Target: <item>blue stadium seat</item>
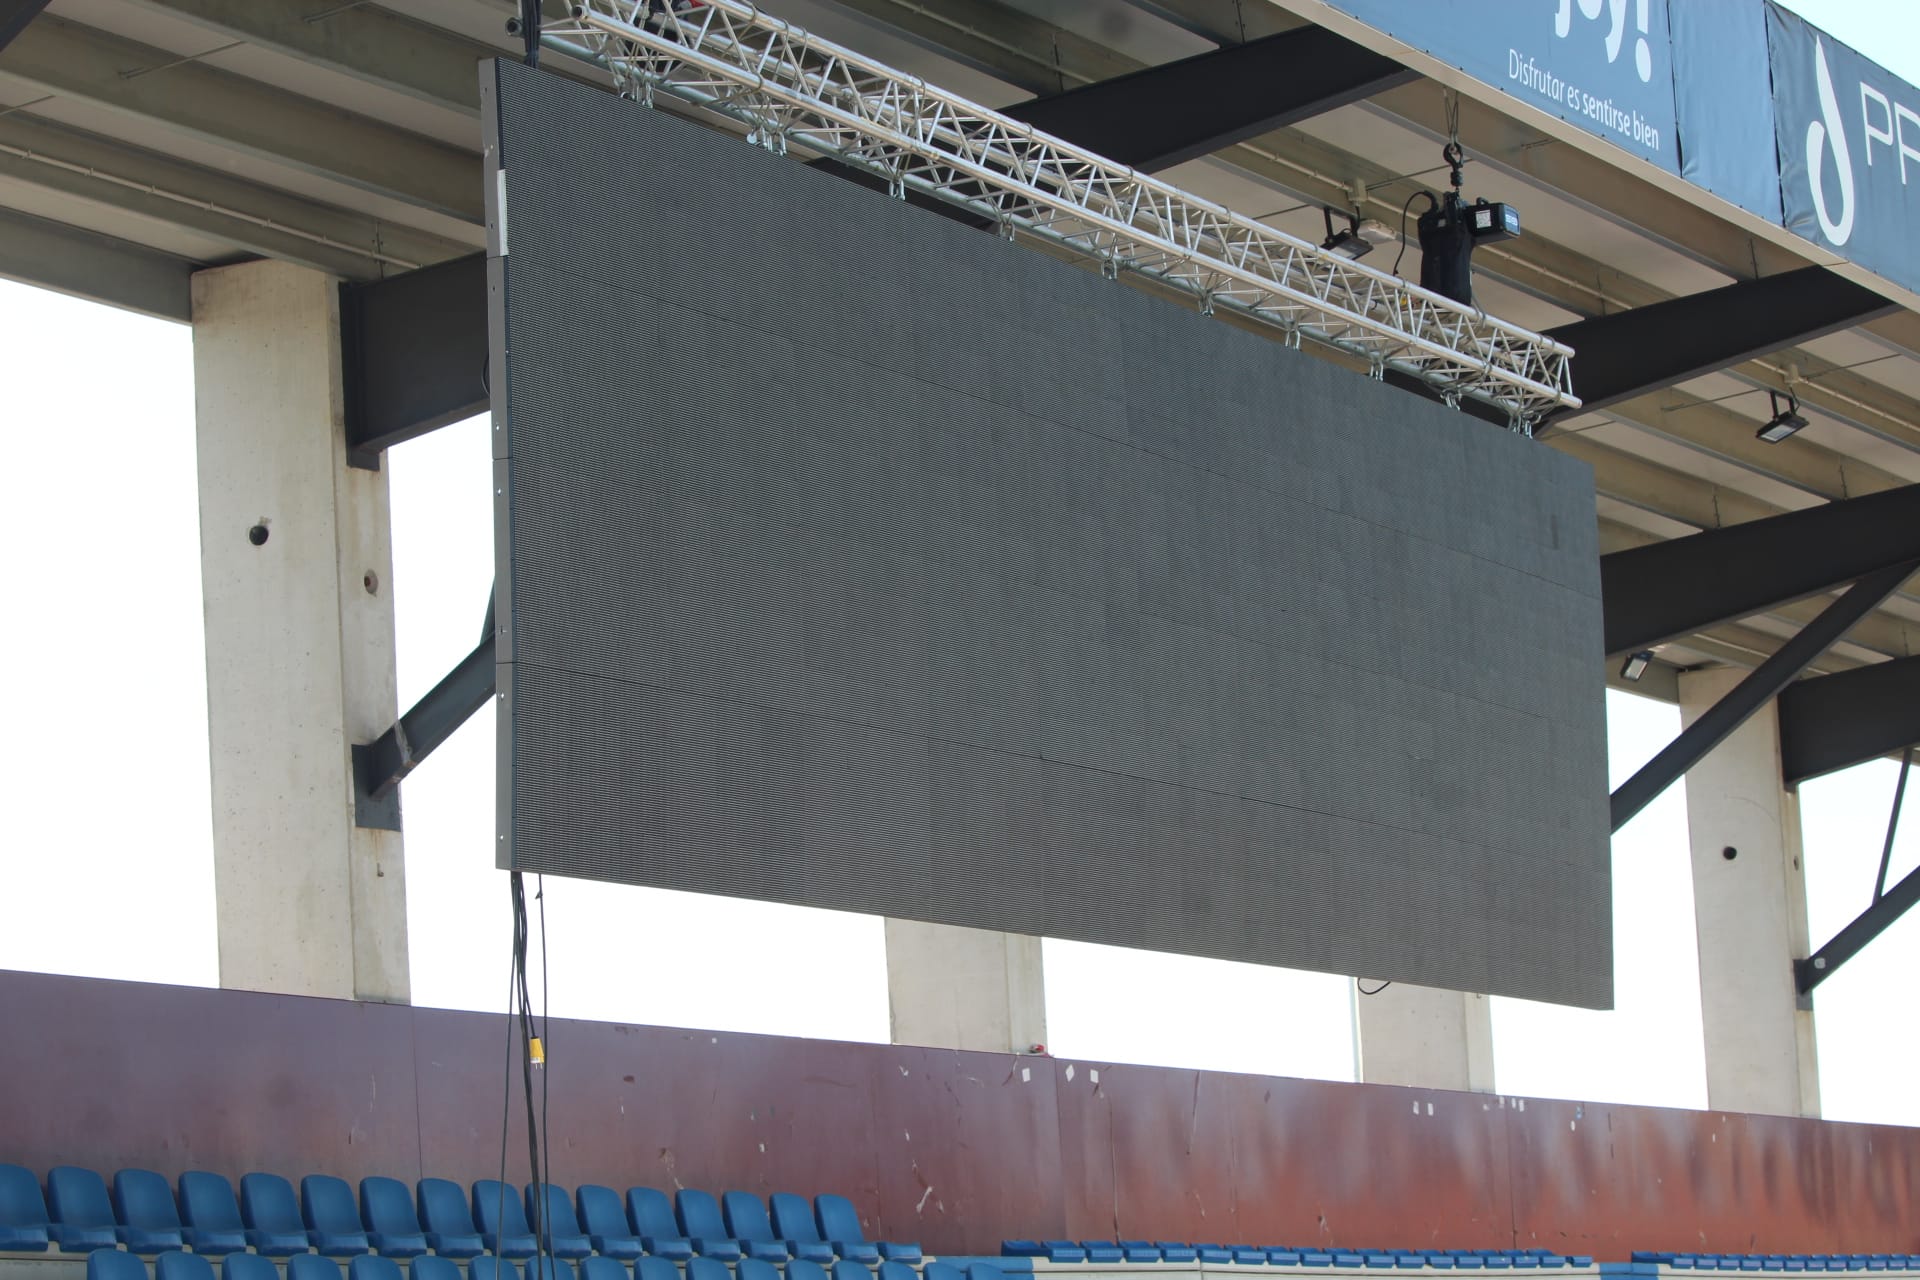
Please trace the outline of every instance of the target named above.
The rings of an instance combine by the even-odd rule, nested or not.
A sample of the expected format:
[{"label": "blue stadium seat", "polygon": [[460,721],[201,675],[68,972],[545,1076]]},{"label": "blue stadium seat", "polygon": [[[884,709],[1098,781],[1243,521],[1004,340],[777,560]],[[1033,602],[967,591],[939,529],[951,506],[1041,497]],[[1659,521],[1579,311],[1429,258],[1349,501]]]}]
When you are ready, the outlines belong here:
[{"label": "blue stadium seat", "polygon": [[570,1260],[546,1256],[532,1258],[525,1262],[523,1268],[527,1280],[577,1280],[573,1264]]},{"label": "blue stadium seat", "polygon": [[633,1275],[625,1263],[618,1258],[597,1254],[582,1258],[578,1264],[579,1280],[633,1280]]},{"label": "blue stadium seat", "polygon": [[[648,1254],[637,1259],[634,1264],[635,1280],[681,1280],[680,1268],[671,1260],[659,1255]],[[723,1265],[718,1264],[721,1271],[721,1280],[727,1280],[726,1271]]]},{"label": "blue stadium seat", "polygon": [[[831,1280],[875,1280],[873,1272],[861,1263],[845,1260],[835,1260],[830,1265]],[[914,1272],[903,1264],[890,1264],[906,1274],[903,1280],[918,1280]],[[880,1280],[890,1280],[885,1270],[889,1264],[883,1263]]]},{"label": "blue stadium seat", "polygon": [[699,1189],[681,1188],[674,1195],[675,1213],[681,1236],[689,1240],[696,1253],[725,1261],[737,1261],[745,1253],[739,1242],[732,1238],[726,1228],[718,1201],[709,1193]]},{"label": "blue stadium seat", "polygon": [[232,1185],[224,1175],[201,1171],[191,1171],[180,1175],[178,1182],[178,1197],[187,1245],[196,1253],[204,1255],[230,1254],[245,1251],[248,1247],[246,1232],[240,1216],[238,1200]]},{"label": "blue stadium seat", "polygon": [[[247,1238],[254,1251],[271,1256],[297,1256],[308,1252],[310,1243],[291,1184],[280,1175],[255,1172],[242,1176],[240,1187],[241,1218],[247,1229]],[[317,1278],[327,1275],[321,1268],[304,1268]],[[334,1265],[332,1280],[338,1280],[338,1268]],[[293,1277],[288,1280],[307,1280]]]},{"label": "blue stadium seat", "polygon": [[461,1280],[458,1264],[451,1259],[431,1254],[422,1254],[411,1257],[408,1266],[409,1280]]},{"label": "blue stadium seat", "polygon": [[[1382,1251],[1370,1250],[1362,1253],[1362,1259],[1365,1266],[1372,1269],[1392,1269],[1397,1265],[1397,1261],[1393,1255]],[[1506,1259],[1507,1265],[1511,1266],[1511,1259]]]},{"label": "blue stadium seat", "polygon": [[483,1253],[485,1247],[475,1227],[466,1194],[458,1184],[440,1178],[421,1178],[417,1185],[418,1219],[423,1227],[426,1241],[436,1254],[450,1258],[471,1258]]},{"label": "blue stadium seat", "polygon": [[676,1220],[672,1203],[663,1191],[647,1187],[631,1187],[626,1194],[627,1209],[631,1226],[639,1238],[646,1253],[668,1259],[684,1261],[693,1257],[693,1245],[685,1237]]},{"label": "blue stadium seat", "polygon": [[742,1257],[735,1265],[736,1280],[781,1280],[780,1271],[773,1264],[762,1259],[747,1257]]},{"label": "blue stadium seat", "polygon": [[532,1183],[525,1189],[525,1207],[529,1223],[539,1222],[538,1231],[544,1231],[546,1238],[546,1252],[553,1257],[564,1259],[584,1258],[593,1253],[593,1245],[575,1217],[572,1199],[562,1187],[545,1183],[544,1222],[535,1212],[542,1207],[539,1190]]},{"label": "blue stadium seat", "polygon": [[919,1244],[895,1242],[879,1242],[869,1245],[860,1226],[858,1215],[851,1202],[841,1195],[821,1194],[815,1199],[816,1219],[823,1239],[829,1242],[841,1257],[867,1261],[848,1250],[863,1251],[863,1246],[876,1249],[879,1258],[918,1264],[923,1259]]},{"label": "blue stadium seat", "polygon": [[271,1260],[263,1256],[248,1252],[231,1252],[223,1257],[220,1270],[221,1280],[279,1280],[279,1272]]},{"label": "blue stadium seat", "polygon": [[1040,1242],[1042,1250],[1041,1256],[1051,1263],[1080,1263],[1086,1261],[1086,1249],[1077,1242],[1068,1240],[1047,1240]]},{"label": "blue stadium seat", "polygon": [[[784,1273],[784,1280],[828,1280],[828,1273],[820,1264],[802,1259],[795,1259],[787,1262]],[[856,1277],[855,1280],[871,1280],[870,1276]],[[743,1275],[742,1280],[747,1280]]]},{"label": "blue stadium seat", "polygon": [[[877,1280],[919,1280],[917,1272],[906,1263],[890,1260],[881,1262],[877,1269]],[[845,1276],[852,1280],[860,1279],[840,1270],[844,1267],[866,1270],[862,1264],[842,1260],[835,1264],[834,1280],[842,1280]]]},{"label": "blue stadium seat", "polygon": [[117,1248],[107,1247],[90,1251],[87,1261],[87,1280],[147,1280],[147,1270],[143,1262],[137,1256],[119,1251]]},{"label": "blue stadium seat", "polygon": [[1004,1273],[998,1268],[989,1263],[976,1261],[969,1264],[966,1271],[967,1280],[1003,1280]]},{"label": "blue stadium seat", "polygon": [[[291,1255],[286,1262],[286,1280],[341,1280],[340,1266],[334,1259],[309,1252]],[[243,1207],[245,1190],[243,1177]],[[288,1189],[291,1197],[290,1183]]]},{"label": "blue stadium seat", "polygon": [[1300,1265],[1302,1258],[1302,1252],[1296,1249],[1274,1246],[1269,1246],[1264,1251],[1266,1255],[1265,1261],[1271,1265],[1294,1266]]},{"label": "blue stadium seat", "polygon": [[586,1184],[577,1188],[575,1198],[578,1223],[587,1234],[593,1250],[604,1257],[631,1261],[642,1253],[641,1242],[628,1220],[618,1193],[605,1186]]},{"label": "blue stadium seat", "polygon": [[353,1256],[348,1268],[348,1280],[403,1280],[399,1264],[390,1258],[364,1253]]},{"label": "blue stadium seat", "polygon": [[46,1187],[50,1221],[49,1237],[64,1252],[77,1252],[116,1248],[119,1241],[117,1226],[105,1184],[95,1171],[72,1166],[61,1166],[49,1171]]},{"label": "blue stadium seat", "polygon": [[[1300,1265],[1315,1267],[1330,1267],[1335,1265],[1336,1257],[1331,1251],[1303,1249],[1300,1254]],[[1235,1253],[1235,1260],[1239,1261],[1240,1250],[1236,1246]]]},{"label": "blue stadium seat", "polygon": [[[757,1195],[731,1189],[722,1195],[721,1204],[726,1234],[738,1242],[746,1256],[771,1262],[783,1262],[792,1256],[784,1240],[776,1237],[766,1208]],[[826,1280],[823,1273],[808,1280]]]},{"label": "blue stadium seat", "polygon": [[935,1261],[926,1264],[922,1273],[924,1280],[966,1280],[965,1273],[958,1267],[951,1264]]},{"label": "blue stadium seat", "polygon": [[360,1222],[366,1233],[370,1245],[383,1256],[391,1258],[409,1258],[426,1254],[428,1245],[416,1211],[412,1192],[403,1182],[389,1177],[371,1176],[361,1180],[359,1191]]},{"label": "blue stadium seat", "polygon": [[522,1259],[534,1256],[537,1246],[518,1194],[501,1181],[494,1179],[480,1179],[472,1183],[472,1207],[481,1238],[489,1251],[503,1258]]},{"label": "blue stadium seat", "polygon": [[792,1256],[827,1265],[836,1260],[832,1247],[821,1237],[810,1200],[791,1193],[775,1193],[769,1197],[769,1208],[774,1237],[785,1242]]},{"label": "blue stadium seat", "polygon": [[[302,1217],[314,1248],[321,1254],[332,1257],[352,1257],[368,1253],[371,1247],[368,1235],[361,1221],[352,1189],[344,1180],[330,1175],[310,1174],[302,1178],[300,1189]],[[380,1275],[377,1280],[401,1280],[396,1276]],[[359,1280],[350,1266],[349,1273],[353,1280]]]},{"label": "blue stadium seat", "polygon": [[199,1255],[174,1250],[160,1253],[154,1263],[154,1280],[214,1280],[213,1269],[208,1259]]},{"label": "blue stadium seat", "polygon": [[468,1264],[470,1280],[522,1280],[520,1268],[512,1261],[486,1254],[477,1254],[469,1259]]},{"label": "blue stadium seat", "polygon": [[710,1256],[695,1256],[687,1262],[685,1270],[685,1280],[733,1280],[733,1273],[726,1263]]},{"label": "blue stadium seat", "polygon": [[1198,1243],[1194,1245],[1196,1260],[1203,1264],[1222,1265],[1232,1263],[1232,1251],[1219,1243]]},{"label": "blue stadium seat", "polygon": [[36,1175],[22,1166],[0,1163],[0,1251],[25,1252],[44,1252],[50,1242],[49,1217],[44,1196]]},{"label": "blue stadium seat", "polygon": [[150,1170],[126,1169],[117,1172],[113,1180],[111,1197],[121,1239],[130,1252],[152,1255],[185,1249],[185,1240],[173,1189],[164,1177]]},{"label": "blue stadium seat", "polygon": [[1039,1257],[1045,1254],[1045,1248],[1036,1240],[1018,1239],[1020,1240],[1002,1240],[1001,1255],[1008,1257]]},{"label": "blue stadium seat", "polygon": [[1198,1252],[1193,1244],[1181,1242],[1157,1241],[1152,1243],[1154,1248],[1158,1250],[1163,1260],[1172,1263],[1185,1263],[1197,1261]]},{"label": "blue stadium seat", "polygon": [[1129,1264],[1159,1262],[1163,1260],[1162,1250],[1150,1241],[1131,1241],[1123,1240],[1118,1243],[1123,1252],[1123,1260]]},{"label": "blue stadium seat", "polygon": [[1123,1252],[1119,1245],[1112,1241],[1082,1241],[1081,1246],[1085,1251],[1086,1260],[1091,1263],[1115,1264],[1123,1261]]}]

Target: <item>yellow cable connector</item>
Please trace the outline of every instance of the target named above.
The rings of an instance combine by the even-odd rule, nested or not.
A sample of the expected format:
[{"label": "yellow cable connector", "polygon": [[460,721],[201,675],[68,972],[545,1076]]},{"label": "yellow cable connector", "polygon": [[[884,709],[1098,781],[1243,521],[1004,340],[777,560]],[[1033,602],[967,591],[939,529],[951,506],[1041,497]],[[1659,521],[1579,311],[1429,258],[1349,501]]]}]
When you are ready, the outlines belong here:
[{"label": "yellow cable connector", "polygon": [[529,1058],[533,1066],[544,1066],[545,1058],[543,1045],[539,1037],[531,1037],[529,1041]]}]

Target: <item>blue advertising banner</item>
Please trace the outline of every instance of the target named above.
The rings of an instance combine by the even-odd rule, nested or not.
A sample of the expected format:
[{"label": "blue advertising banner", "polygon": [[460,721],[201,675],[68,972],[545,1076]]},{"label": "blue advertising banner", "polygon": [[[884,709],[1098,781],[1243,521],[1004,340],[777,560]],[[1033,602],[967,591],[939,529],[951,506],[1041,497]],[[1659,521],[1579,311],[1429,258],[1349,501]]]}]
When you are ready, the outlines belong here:
[{"label": "blue advertising banner", "polygon": [[1903,287],[1920,290],[1920,151],[1920,90],[1771,2],[1766,8],[1772,71],[1774,117],[1785,227],[1811,242],[1834,251]]},{"label": "blue advertising banner", "polygon": [[1369,0],[1327,0],[1334,7],[1517,98],[1583,128],[1671,172],[1679,173],[1667,0]]},{"label": "blue advertising banner", "polygon": [[1766,9],[1756,1],[1705,3],[1674,4],[1670,12],[1674,89],[1681,177],[1776,224],[1783,220],[1770,81]]}]

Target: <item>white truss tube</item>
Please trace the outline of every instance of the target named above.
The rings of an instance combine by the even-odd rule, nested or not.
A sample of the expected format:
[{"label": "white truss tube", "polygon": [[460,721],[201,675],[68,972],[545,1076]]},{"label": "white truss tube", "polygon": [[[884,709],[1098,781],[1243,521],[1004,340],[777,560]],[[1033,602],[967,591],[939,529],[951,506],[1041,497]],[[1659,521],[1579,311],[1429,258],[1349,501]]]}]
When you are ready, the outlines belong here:
[{"label": "white truss tube", "polygon": [[1468,398],[1495,406],[1521,431],[1555,409],[1573,406],[1568,347],[1249,219],[769,17],[739,0],[712,0],[681,13],[653,13],[647,0],[588,0],[545,28],[555,47],[584,52],[610,71],[621,91],[646,100],[660,90],[746,123],[753,141],[784,151],[790,142],[879,174],[898,195],[918,189],[990,218],[1008,235],[1027,233],[1099,260],[1109,273],[1132,270],[1194,294],[1206,311],[1223,305],[1277,328],[1292,346],[1308,338],[1363,358],[1377,378],[1390,370],[1418,379],[1451,405]]}]

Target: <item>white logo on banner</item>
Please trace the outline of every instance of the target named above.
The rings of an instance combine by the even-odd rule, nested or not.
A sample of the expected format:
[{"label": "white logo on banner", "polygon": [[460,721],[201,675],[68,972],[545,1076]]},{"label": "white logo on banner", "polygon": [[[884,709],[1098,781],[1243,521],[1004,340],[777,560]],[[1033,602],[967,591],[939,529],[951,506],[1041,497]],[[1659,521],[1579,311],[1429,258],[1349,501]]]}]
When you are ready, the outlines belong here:
[{"label": "white logo on banner", "polygon": [[[1817,220],[1825,237],[1834,245],[1844,245],[1851,235],[1854,221],[1854,181],[1848,145],[1840,118],[1840,111],[1822,41],[1815,37],[1815,73],[1822,118],[1809,123],[1806,136],[1806,159],[1809,184]],[[1836,219],[1829,213],[1821,177],[1826,141],[1830,137],[1839,182],[1841,215]]]},{"label": "white logo on banner", "polygon": [[[1649,0],[1634,0],[1639,35],[1634,48],[1635,66],[1641,81],[1650,83],[1652,76],[1652,50],[1647,38],[1649,27]],[[1610,0],[1610,29],[1605,38],[1605,50],[1609,65],[1616,61],[1622,49],[1626,28],[1626,16],[1629,0]],[[1571,33],[1573,0],[1559,0],[1559,7],[1555,17],[1555,36],[1563,39]],[[1576,0],[1582,17],[1596,21],[1609,7],[1609,0]]]}]

